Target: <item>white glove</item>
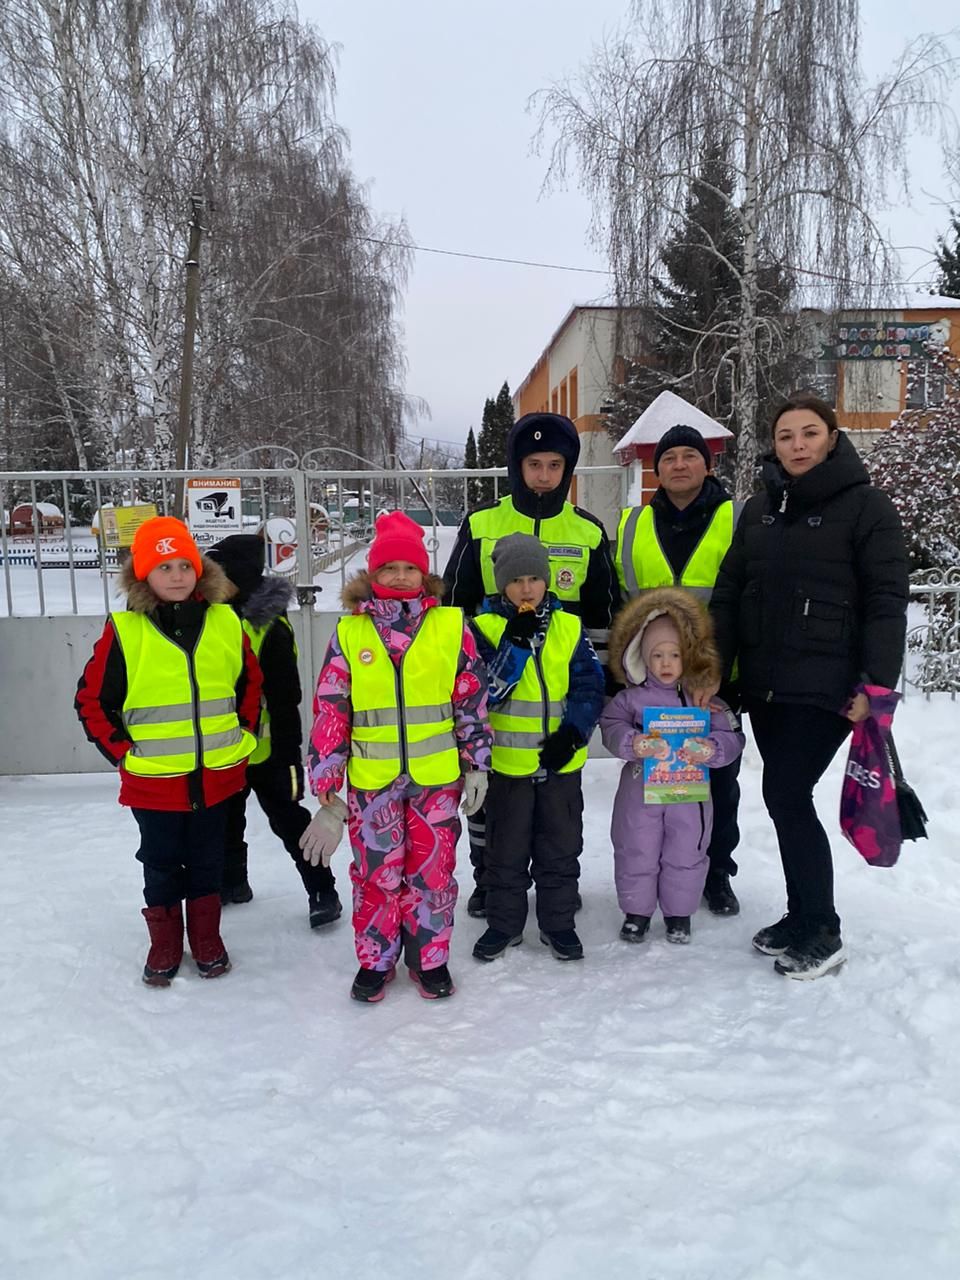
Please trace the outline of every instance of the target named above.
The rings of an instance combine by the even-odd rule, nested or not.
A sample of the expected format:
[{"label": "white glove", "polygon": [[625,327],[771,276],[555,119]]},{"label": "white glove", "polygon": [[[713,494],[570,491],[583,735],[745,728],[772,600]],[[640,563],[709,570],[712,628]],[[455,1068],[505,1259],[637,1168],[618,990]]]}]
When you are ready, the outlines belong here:
[{"label": "white glove", "polygon": [[464,780],[463,801],[461,807],[465,815],[469,817],[482,808],[488,787],[488,775],[484,772],[473,770],[465,773]]},{"label": "white glove", "polygon": [[303,859],[315,867],[322,862],[323,866],[329,866],[333,855],[339,845],[343,835],[344,823],[347,816],[347,805],[338,797],[334,796],[328,805],[321,807],[315,815],[299,840],[299,845],[303,853]]}]

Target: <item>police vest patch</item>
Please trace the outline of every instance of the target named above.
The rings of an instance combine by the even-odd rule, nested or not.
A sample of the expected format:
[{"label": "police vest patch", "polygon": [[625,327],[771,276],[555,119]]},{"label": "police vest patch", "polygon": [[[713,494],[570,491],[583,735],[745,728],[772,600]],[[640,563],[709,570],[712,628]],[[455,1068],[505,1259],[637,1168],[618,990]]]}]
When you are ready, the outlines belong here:
[{"label": "police vest patch", "polygon": [[546,544],[545,549],[549,557],[566,558],[583,558],[585,549],[581,546],[552,545]]}]

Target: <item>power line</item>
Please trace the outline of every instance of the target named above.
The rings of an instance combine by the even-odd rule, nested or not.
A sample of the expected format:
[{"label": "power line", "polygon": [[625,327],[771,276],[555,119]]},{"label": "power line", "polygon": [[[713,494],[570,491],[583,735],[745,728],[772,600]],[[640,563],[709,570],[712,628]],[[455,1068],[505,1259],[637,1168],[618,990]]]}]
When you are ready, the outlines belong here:
[{"label": "power line", "polygon": [[[357,236],[362,241],[387,247],[405,249],[417,252],[495,263],[586,274],[613,276],[614,272],[609,269],[588,268],[465,251],[453,250],[368,236]],[[813,278],[854,285],[864,288],[876,287],[871,283],[832,273],[785,264],[781,264],[784,270]],[[935,285],[936,280],[903,280],[884,283],[889,287],[905,287],[909,285]]]}]

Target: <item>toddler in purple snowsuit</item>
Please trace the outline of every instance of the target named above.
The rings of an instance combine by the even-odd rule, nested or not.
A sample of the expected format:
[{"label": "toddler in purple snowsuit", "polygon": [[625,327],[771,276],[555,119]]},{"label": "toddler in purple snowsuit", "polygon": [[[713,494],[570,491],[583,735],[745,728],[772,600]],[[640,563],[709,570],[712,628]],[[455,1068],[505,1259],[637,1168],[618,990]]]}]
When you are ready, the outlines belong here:
[{"label": "toddler in purple snowsuit", "polygon": [[[618,902],[625,915],[620,937],[632,942],[643,941],[658,902],[664,916],[669,942],[687,943],[690,938],[690,919],[701,898],[708,869],[707,853],[712,827],[711,803],[645,804],[642,760],[658,755],[657,739],[642,734],[644,708],[692,705],[692,691],[717,684],[718,663],[709,616],[694,596],[677,588],[657,588],[637,596],[618,614],[610,635],[610,667],[629,686],[610,701],[600,720],[603,741],[610,753],[628,762],[622,772],[611,823]],[[711,702],[710,734],[689,742],[697,763],[713,768],[730,764],[743,750],[744,738],[734,713],[715,697]]]}]

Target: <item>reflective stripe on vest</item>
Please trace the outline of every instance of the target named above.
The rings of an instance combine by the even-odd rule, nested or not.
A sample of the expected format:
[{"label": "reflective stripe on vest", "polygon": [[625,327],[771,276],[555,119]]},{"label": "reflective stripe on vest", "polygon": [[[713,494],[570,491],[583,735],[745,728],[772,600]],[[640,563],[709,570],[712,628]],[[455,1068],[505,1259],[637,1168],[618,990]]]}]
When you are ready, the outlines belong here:
[{"label": "reflective stripe on vest", "polygon": [[357,789],[370,790],[385,788],[404,771],[419,785],[447,785],[459,778],[461,771],[451,702],[463,639],[463,613],[456,608],[434,607],[427,610],[413,640],[396,666],[388,653],[370,616],[363,613],[340,619],[337,630],[340,646],[351,672],[352,725],[348,780]]},{"label": "reflective stripe on vest", "polygon": [[546,549],[552,570],[551,588],[562,603],[578,603],[587,575],[591,553],[606,535],[600,527],[577,513],[572,504],[565,502],[559,515],[539,520],[518,513],[511,497],[506,497],[493,507],[476,512],[469,518],[470,536],[480,540],[480,560],[485,594],[497,593],[492,561],[492,553],[498,539],[513,533],[529,533],[538,537]]},{"label": "reflective stripe on vest", "polygon": [[628,595],[633,596],[641,591],[664,586],[682,586],[705,602],[709,600],[723,558],[732,541],[735,514],[733,502],[726,501],[718,507],[681,574],[676,576],[661,546],[657,533],[652,505],[624,509],[619,523],[616,553],[616,567],[621,584]]},{"label": "reflective stripe on vest", "polygon": [[174,776],[191,772],[201,765],[208,768],[228,768],[249,757],[257,740],[240,726],[236,711],[235,688],[244,664],[241,623],[228,605],[211,605],[205,612],[200,635],[191,655],[166,636],[146,614],[129,612],[110,615],[122,651],[127,677],[127,691],[122,710],[123,724],[134,745],[121,762],[129,773],[145,776]]},{"label": "reflective stripe on vest", "polygon": [[[543,647],[538,653],[532,652],[511,695],[497,706],[490,708],[489,717],[494,733],[492,764],[494,771],[511,776],[529,776],[540,770],[539,751],[546,736],[560,727],[569,686],[570,666],[582,633],[580,619],[556,609],[551,615]],[[498,647],[506,625],[506,619],[496,614],[482,613],[473,622],[494,647]],[[587,750],[584,746],[559,772],[568,773],[580,770],[586,762]]]},{"label": "reflective stripe on vest", "polygon": [[[258,764],[269,758],[272,749],[269,712],[265,698],[262,695],[257,744],[248,761],[249,764]],[[249,638],[252,650],[258,661],[266,637],[273,625],[280,624],[286,625],[292,634],[293,628],[286,615],[281,615],[262,626],[256,627],[246,619],[241,620],[242,628]],[[294,656],[297,657],[297,648],[294,642]]]}]

